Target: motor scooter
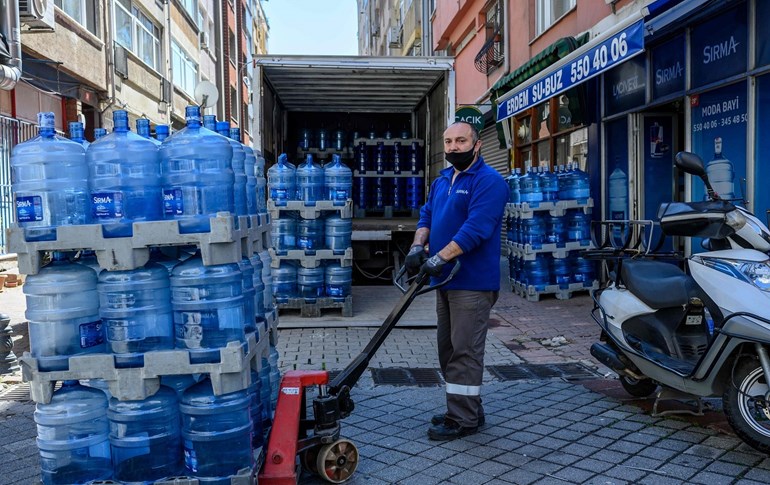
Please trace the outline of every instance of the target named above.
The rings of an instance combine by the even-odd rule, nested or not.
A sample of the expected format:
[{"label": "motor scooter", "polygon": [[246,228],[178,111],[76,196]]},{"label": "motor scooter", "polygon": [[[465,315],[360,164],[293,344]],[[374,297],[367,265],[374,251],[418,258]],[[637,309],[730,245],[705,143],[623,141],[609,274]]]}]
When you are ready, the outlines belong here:
[{"label": "motor scooter", "polygon": [[[722,397],[723,408],[730,424],[740,438],[757,450],[770,453],[770,323],[770,230],[757,218],[738,204],[721,199],[709,182],[702,160],[696,154],[681,152],[674,157],[677,168],[702,179],[707,188],[708,200],[701,202],[675,202],[663,204],[658,213],[663,235],[703,239],[702,245],[705,250],[686,259],[685,272],[676,265],[645,255],[633,257],[614,257],[617,263],[607,286],[592,293],[595,305],[591,315],[602,329],[601,340],[591,346],[591,355],[619,374],[624,389],[633,396],[644,397],[651,395],[659,387],[694,397]],[[588,257],[601,258],[601,249]]]}]

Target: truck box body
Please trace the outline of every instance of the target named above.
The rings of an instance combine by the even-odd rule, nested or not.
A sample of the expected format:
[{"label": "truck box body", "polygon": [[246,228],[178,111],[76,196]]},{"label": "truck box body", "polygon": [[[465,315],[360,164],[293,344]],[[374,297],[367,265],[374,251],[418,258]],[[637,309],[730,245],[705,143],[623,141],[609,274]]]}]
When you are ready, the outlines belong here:
[{"label": "truck box body", "polygon": [[[273,56],[257,56],[252,80],[254,119],[253,133],[254,147],[262,151],[268,168],[274,164],[281,153],[286,153],[290,161],[296,165],[302,162],[305,153],[314,153],[316,160],[329,161],[331,152],[317,150],[300,150],[304,130],[310,130],[315,137],[321,128],[328,133],[328,145],[333,146],[334,131],[344,130],[346,149],[343,154],[343,161],[354,170],[353,149],[357,139],[369,138],[369,132],[374,129],[377,139],[385,138],[385,132],[390,131],[393,139],[399,138],[403,129],[409,130],[409,139],[420,139],[424,153],[423,198],[430,183],[445,166],[442,135],[448,123],[454,121],[454,83],[453,60],[445,57]],[[359,284],[374,284],[377,276],[388,279],[390,271],[383,271],[402,262],[416,228],[417,212],[376,214],[370,211],[356,211],[353,226],[354,274]]]}]

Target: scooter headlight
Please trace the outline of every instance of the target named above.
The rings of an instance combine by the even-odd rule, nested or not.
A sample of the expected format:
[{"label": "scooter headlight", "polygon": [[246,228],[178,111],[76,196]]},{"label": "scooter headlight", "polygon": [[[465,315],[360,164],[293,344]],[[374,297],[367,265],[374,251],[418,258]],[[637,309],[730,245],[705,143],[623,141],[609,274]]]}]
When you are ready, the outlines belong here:
[{"label": "scooter headlight", "polygon": [[742,228],[746,225],[747,221],[746,217],[738,210],[734,210],[725,214],[725,221],[727,225],[731,227],[736,231],[740,230]]},{"label": "scooter headlight", "polygon": [[731,264],[750,282],[763,291],[770,292],[770,260],[762,262],[742,261],[731,261]]}]

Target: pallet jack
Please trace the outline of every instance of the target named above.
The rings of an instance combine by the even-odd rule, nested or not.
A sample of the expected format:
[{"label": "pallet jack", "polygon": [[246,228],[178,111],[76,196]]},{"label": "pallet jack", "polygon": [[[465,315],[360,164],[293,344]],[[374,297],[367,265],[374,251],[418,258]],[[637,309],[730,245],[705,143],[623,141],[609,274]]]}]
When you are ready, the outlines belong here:
[{"label": "pallet jack", "polygon": [[[258,477],[259,484],[278,485],[296,485],[300,474],[299,465],[331,483],[342,483],[350,478],[358,467],[359,455],[356,446],[350,441],[340,437],[341,425],[340,420],[349,416],[355,408],[350,392],[368,366],[371,359],[416,297],[442,287],[450,281],[461,267],[456,260],[446,279],[437,284],[425,287],[431,278],[427,275],[419,274],[405,279],[408,289],[400,283],[405,273],[405,266],[400,269],[392,281],[404,294],[367,345],[353,361],[330,382],[328,371],[288,371],[283,375],[265,457],[265,463]],[[318,395],[312,399],[314,419],[307,419],[306,389],[318,386]],[[297,465],[297,454],[300,459]]]}]

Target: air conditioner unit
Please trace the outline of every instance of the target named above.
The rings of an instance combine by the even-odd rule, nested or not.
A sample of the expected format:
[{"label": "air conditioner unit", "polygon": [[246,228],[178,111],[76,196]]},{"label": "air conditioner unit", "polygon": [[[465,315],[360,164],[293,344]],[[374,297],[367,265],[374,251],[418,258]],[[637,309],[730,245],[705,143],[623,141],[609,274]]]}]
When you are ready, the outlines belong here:
[{"label": "air conditioner unit", "polygon": [[388,29],[388,37],[387,35],[388,46],[391,48],[401,48],[401,33],[399,27],[392,27]]},{"label": "air conditioner unit", "polygon": [[199,43],[200,49],[205,51],[209,51],[210,41],[209,33],[206,31],[201,31],[199,34]]},{"label": "air conditioner unit", "polygon": [[53,0],[19,0],[19,14],[21,22],[28,26],[31,31],[52,31],[55,29],[54,6]]}]

